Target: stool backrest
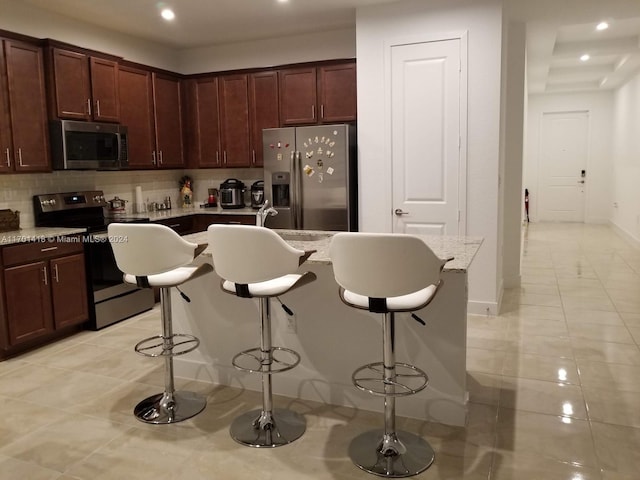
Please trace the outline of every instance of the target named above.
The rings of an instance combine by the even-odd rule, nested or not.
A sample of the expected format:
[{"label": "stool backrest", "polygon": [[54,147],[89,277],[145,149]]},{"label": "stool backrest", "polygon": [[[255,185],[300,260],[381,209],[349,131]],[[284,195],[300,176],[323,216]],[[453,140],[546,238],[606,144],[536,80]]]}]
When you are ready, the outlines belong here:
[{"label": "stool backrest", "polygon": [[209,246],[213,255],[214,270],[221,278],[237,283],[246,284],[270,280],[288,274],[295,273],[299,266],[299,259],[305,252],[292,247],[273,231],[265,227],[242,225],[214,225],[208,226],[208,234]]},{"label": "stool backrest", "polygon": [[364,296],[378,298],[386,298],[410,294],[432,285],[438,284],[443,263],[421,239],[412,235],[351,232],[343,232],[333,236],[330,246],[330,253],[336,282],[345,289]]},{"label": "stool backrest", "polygon": [[189,263],[194,259],[194,255],[197,244],[184,240],[177,233],[167,226],[154,224],[113,223],[108,225],[108,234],[118,268],[125,273],[138,276],[146,276],[166,272]]}]

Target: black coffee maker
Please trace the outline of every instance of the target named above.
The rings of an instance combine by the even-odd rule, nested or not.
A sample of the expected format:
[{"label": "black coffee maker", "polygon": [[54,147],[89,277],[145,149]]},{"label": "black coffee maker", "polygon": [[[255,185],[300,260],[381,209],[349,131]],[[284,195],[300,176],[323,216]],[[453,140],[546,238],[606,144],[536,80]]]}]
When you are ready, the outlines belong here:
[{"label": "black coffee maker", "polygon": [[259,209],[264,203],[264,180],[260,180],[253,183],[251,187],[251,208]]}]

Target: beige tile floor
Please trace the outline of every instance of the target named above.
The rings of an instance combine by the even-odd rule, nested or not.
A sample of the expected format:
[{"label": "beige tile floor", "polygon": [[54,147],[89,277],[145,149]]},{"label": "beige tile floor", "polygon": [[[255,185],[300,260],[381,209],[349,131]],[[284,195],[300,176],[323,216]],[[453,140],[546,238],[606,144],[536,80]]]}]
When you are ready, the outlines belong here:
[{"label": "beige tile floor", "polygon": [[[640,252],[605,226],[532,224],[523,230],[522,287],[505,292],[502,315],[495,317],[469,316],[468,355],[469,418],[467,428],[456,428],[410,419],[400,419],[400,426],[428,438],[438,454],[434,465],[416,479],[548,480],[638,480],[640,476]],[[229,422],[238,413],[258,405],[260,397],[253,392],[178,380],[179,385],[208,395],[208,406],[197,418],[170,426],[149,426],[136,421],[130,412],[137,401],[159,390],[163,380],[160,362],[134,355],[131,345],[159,328],[158,309],[99,332],[85,332],[0,364],[0,400],[5,409],[0,422],[0,480],[88,480],[311,479],[347,480],[373,478],[352,465],[346,454],[350,438],[381,422],[379,414],[276,397],[276,403],[305,413],[309,427],[304,436],[293,444],[273,450],[250,449],[236,444],[228,435]]]}]

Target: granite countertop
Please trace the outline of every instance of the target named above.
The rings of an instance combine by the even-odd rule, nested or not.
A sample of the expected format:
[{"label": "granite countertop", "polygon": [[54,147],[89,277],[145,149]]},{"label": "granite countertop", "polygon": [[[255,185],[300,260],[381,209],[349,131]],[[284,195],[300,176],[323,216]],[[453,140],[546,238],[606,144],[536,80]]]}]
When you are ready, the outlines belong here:
[{"label": "granite countertop", "polygon": [[[256,215],[257,210],[249,207],[237,209],[223,209],[219,206],[211,208],[177,208],[152,212],[140,213],[126,213],[122,214],[123,217],[132,218],[148,219],[153,222],[158,220],[174,218],[197,214],[210,215]],[[86,232],[85,228],[40,227],[29,227],[17,230],[5,232],[0,232],[0,245],[7,245],[35,241]],[[117,219],[117,214],[113,214],[108,218]]]},{"label": "granite countertop", "polygon": [[8,245],[26,242],[39,241],[52,238],[87,232],[85,228],[70,228],[48,227],[33,227],[31,228],[22,228],[18,230],[4,232],[0,232],[0,245]]},{"label": "granite countertop", "polygon": [[[174,208],[167,210],[161,210],[149,212],[137,213],[123,213],[121,217],[147,219],[153,222],[159,220],[175,218],[192,215],[255,215],[258,210],[249,207],[230,209],[224,209],[219,206],[208,208],[201,208],[196,206],[192,208]],[[109,217],[113,219],[117,219],[119,214],[110,214]]]},{"label": "granite countertop", "polygon": [[[466,272],[483,241],[482,237],[465,237],[449,236],[419,235],[434,252],[440,258],[444,259],[454,257],[454,260],[448,262],[444,267],[444,271],[455,271]],[[275,229],[292,247],[302,250],[317,250],[308,258],[307,263],[330,265],[329,246],[332,236],[337,232],[302,230],[285,230]],[[187,240],[198,244],[208,243],[207,231],[183,236]],[[203,254],[212,255],[212,251],[208,247]]]}]

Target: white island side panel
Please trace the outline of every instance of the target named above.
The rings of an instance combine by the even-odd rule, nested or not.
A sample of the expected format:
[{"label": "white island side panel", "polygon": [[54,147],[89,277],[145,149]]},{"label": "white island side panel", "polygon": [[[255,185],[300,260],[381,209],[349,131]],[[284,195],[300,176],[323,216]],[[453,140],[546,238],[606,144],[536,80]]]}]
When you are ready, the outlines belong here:
[{"label": "white island side panel", "polygon": [[[381,315],[346,307],[340,300],[331,265],[325,262],[312,262],[301,267],[301,271],[313,271],[318,277],[316,281],[282,296],[282,300],[295,312],[296,333],[288,331],[286,315],[276,300],[272,300],[273,345],[295,349],[301,356],[301,363],[292,370],[274,376],[273,392],[280,395],[381,412],[383,408],[383,399],[357,390],[351,382],[352,371],[364,364],[382,360]],[[407,314],[396,314],[396,357],[399,362],[411,363],[426,371],[430,378],[429,387],[416,395],[398,398],[396,411],[400,415],[454,425],[464,425],[466,418],[466,347],[467,277],[466,268],[443,272],[444,285],[432,303],[416,313],[426,321],[426,326],[420,325]],[[187,355],[175,358],[176,376],[260,391],[260,375],[238,371],[230,364],[233,356],[243,350],[259,345],[259,321],[257,300],[237,298],[220,290],[220,278],[213,273],[186,283],[181,288],[191,299],[191,303],[186,302],[172,288],[172,308],[175,333],[194,333],[201,341],[199,348]],[[200,261],[211,261],[210,255],[203,255]]]}]

